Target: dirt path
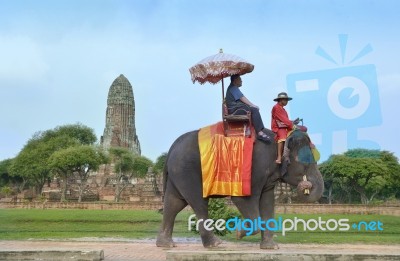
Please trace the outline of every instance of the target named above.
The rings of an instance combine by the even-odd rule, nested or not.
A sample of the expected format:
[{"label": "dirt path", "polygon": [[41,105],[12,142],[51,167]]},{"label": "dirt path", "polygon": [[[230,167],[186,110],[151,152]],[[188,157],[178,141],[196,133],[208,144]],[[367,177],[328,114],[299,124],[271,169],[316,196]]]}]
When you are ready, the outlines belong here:
[{"label": "dirt path", "polygon": [[[100,250],[104,250],[105,260],[116,260],[120,261],[129,260],[152,261],[166,260],[166,252],[171,249],[156,248],[154,240],[129,240],[117,241],[114,239],[92,239],[67,241],[30,241],[0,241],[0,249],[3,250]],[[387,254],[400,255],[400,245],[374,245],[352,244],[337,244],[333,245],[313,244],[280,244],[280,250],[264,250],[273,253],[302,253],[311,254],[315,253],[334,254]],[[177,251],[212,251],[217,250],[228,251],[230,250],[248,252],[257,252],[261,251],[258,244],[254,243],[247,243],[225,242],[216,249],[208,250],[204,249],[201,243],[189,240],[186,242],[179,242],[177,247],[172,250]]]}]

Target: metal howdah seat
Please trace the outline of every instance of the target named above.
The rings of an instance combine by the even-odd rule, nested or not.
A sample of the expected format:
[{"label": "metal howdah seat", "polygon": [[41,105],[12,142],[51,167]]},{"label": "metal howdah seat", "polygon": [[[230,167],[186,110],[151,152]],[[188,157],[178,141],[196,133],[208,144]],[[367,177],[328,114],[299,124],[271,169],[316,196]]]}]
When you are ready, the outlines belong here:
[{"label": "metal howdah seat", "polygon": [[228,110],[225,102],[223,102],[222,109],[222,115],[224,128],[224,132],[225,136],[229,137],[232,136],[240,136],[251,137],[251,129],[252,125],[251,116],[251,112],[247,111],[245,115],[240,115],[228,114]]}]

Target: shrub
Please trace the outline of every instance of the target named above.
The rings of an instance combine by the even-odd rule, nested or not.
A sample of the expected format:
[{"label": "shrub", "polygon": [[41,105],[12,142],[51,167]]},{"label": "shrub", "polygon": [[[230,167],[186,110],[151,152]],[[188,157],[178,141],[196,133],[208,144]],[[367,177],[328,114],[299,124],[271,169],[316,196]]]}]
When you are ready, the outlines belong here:
[{"label": "shrub", "polygon": [[[239,212],[235,209],[231,207],[226,204],[226,200],[223,198],[211,198],[208,203],[208,218],[213,220],[215,221],[219,219],[221,219],[228,220],[228,219],[241,216]],[[226,229],[224,230],[214,230],[215,235],[223,236],[227,234],[232,232]],[[196,229],[196,224],[192,224],[191,230],[198,234],[199,233]],[[197,217],[196,220],[197,222]]]},{"label": "shrub", "polygon": [[0,193],[6,196],[7,197],[9,197],[12,193],[13,192],[12,188],[8,186],[5,186],[1,188]]}]

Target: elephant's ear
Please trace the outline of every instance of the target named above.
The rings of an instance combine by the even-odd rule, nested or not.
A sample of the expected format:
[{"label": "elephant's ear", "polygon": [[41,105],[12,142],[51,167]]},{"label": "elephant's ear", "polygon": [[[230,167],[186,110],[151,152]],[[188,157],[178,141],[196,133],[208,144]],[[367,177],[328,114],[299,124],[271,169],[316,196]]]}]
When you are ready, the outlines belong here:
[{"label": "elephant's ear", "polygon": [[311,146],[305,145],[298,150],[296,160],[301,163],[306,164],[311,164],[316,162],[315,159],[315,158],[310,147]]},{"label": "elephant's ear", "polygon": [[290,161],[288,158],[287,160],[284,158],[281,164],[280,173],[282,179],[286,173],[287,175],[287,170],[289,163],[290,165]]},{"label": "elephant's ear", "polygon": [[283,157],[289,157],[290,152],[290,148],[294,147],[293,146],[293,141],[294,137],[295,136],[291,135],[289,136],[288,136],[284,144],[284,150]]}]

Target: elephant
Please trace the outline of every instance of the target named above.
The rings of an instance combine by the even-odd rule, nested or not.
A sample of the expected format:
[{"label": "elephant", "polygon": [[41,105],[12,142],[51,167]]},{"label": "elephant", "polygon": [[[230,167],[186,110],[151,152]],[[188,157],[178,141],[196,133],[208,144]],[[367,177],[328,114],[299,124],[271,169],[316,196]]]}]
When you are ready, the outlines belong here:
[{"label": "elephant", "polygon": [[[277,152],[277,143],[255,140],[253,148],[251,176],[251,196],[232,196],[231,199],[244,218],[253,220],[259,218],[266,220],[274,218],[275,201],[274,188],[279,180],[297,187],[298,198],[302,202],[316,202],[321,196],[324,189],[324,184],[322,176],[317,167],[317,163],[313,159],[308,135],[296,129],[286,140],[282,164],[275,163]],[[198,129],[182,135],[173,143],[169,151],[165,162],[163,174],[164,189],[163,206],[163,219],[156,242],[157,247],[172,247],[176,246],[172,239],[172,234],[176,215],[188,205],[191,207],[199,220],[208,218],[208,198],[202,198],[202,181],[201,162],[198,141]],[[206,229],[200,223],[199,230],[203,247],[216,247],[222,242],[213,232]],[[261,230],[261,249],[279,249],[278,244],[273,241],[273,231],[267,230]],[[246,235],[246,231],[241,230],[236,232],[239,239]],[[270,137],[274,137],[274,133],[267,129],[262,130]],[[256,230],[251,234],[258,234],[260,230]]]}]

